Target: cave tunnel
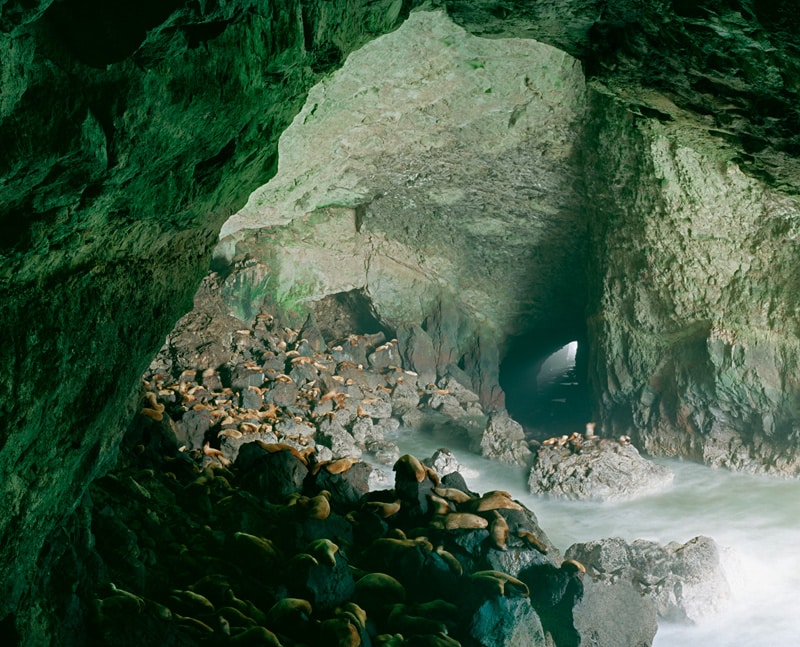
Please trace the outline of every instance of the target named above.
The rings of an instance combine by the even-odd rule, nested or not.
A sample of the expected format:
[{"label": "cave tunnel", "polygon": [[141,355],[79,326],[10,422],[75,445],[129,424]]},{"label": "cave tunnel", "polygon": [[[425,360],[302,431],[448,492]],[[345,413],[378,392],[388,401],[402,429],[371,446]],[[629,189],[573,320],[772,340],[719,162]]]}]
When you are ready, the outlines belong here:
[{"label": "cave tunnel", "polygon": [[513,418],[523,425],[528,439],[542,440],[549,437],[581,431],[592,416],[591,394],[587,377],[588,340],[585,333],[579,326],[557,330],[546,331],[536,330],[509,339],[506,353],[500,368],[500,383],[506,395],[506,406]]}]

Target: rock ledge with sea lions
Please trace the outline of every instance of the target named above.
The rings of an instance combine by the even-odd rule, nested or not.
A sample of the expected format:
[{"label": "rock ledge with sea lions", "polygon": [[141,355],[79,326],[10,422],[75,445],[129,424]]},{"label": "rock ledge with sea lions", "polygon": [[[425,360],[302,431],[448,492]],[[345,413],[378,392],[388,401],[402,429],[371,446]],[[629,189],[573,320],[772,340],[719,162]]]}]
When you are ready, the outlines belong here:
[{"label": "rock ledge with sea lions", "polygon": [[668,486],[673,480],[673,473],[667,468],[642,457],[626,436],[616,439],[600,438],[591,433],[584,435],[576,433],[569,437],[553,438],[543,442],[535,454],[529,478],[529,488],[532,493],[547,494],[569,499],[586,499],[608,501],[629,499],[659,491]]}]

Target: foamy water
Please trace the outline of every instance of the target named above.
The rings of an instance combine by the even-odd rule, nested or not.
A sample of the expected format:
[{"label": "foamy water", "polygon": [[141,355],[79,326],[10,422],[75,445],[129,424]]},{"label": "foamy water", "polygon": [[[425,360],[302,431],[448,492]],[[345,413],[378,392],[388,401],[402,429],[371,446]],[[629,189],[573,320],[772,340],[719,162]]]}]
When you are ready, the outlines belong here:
[{"label": "foamy water", "polygon": [[479,474],[466,480],[471,489],[482,492],[493,489],[506,489],[535,512],[543,529],[562,552],[573,543],[608,537],[621,537],[629,541],[639,538],[666,543],[670,541],[684,542],[698,535],[713,537],[722,550],[724,567],[733,592],[732,599],[724,611],[694,626],[660,623],[654,643],[655,647],[796,647],[800,640],[800,481],[783,481],[711,469],[701,465],[671,460],[657,460],[675,472],[674,483],[664,492],[628,502],[610,503],[566,502],[527,493],[525,470],[489,461],[469,452],[463,442],[454,441],[445,436],[400,431],[394,440],[403,450],[424,459],[440,447],[449,447],[462,464]]}]

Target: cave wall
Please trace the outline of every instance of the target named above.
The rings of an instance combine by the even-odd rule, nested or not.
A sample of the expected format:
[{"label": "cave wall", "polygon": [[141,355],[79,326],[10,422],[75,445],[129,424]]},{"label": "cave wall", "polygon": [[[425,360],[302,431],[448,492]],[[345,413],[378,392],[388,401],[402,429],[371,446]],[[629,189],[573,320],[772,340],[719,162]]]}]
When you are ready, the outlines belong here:
[{"label": "cave wall", "polygon": [[592,353],[591,369],[605,434],[631,434],[646,451],[658,455],[687,456],[719,467],[797,475],[800,471],[800,365],[800,347],[798,274],[799,270],[800,200],[776,191],[741,171],[734,151],[718,140],[685,126],[678,110],[670,121],[648,120],[622,110],[619,102],[594,93],[587,157],[599,172],[586,180],[595,210],[592,220],[592,265],[588,324]]},{"label": "cave wall", "polygon": [[[0,414],[0,472],[3,476],[0,503],[0,618],[17,610],[19,623],[39,628],[32,641],[57,633],[47,612],[25,620],[42,585],[33,565],[46,536],[73,510],[88,482],[113,462],[121,430],[135,408],[138,377],[177,317],[189,308],[222,222],[275,172],[277,138],[302,107],[307,89],[340,64],[348,52],[400,23],[415,1],[313,2],[102,3],[91,0],[0,2],[0,241]],[[712,438],[732,429],[749,432],[745,454],[762,445],[766,461],[775,461],[780,443],[794,451],[796,298],[788,278],[794,275],[792,200],[798,185],[798,16],[794,3],[739,0],[664,3],[635,0],[543,2],[453,0],[441,3],[467,30],[489,37],[532,37],[563,49],[582,61],[592,88],[621,98],[615,126],[593,124],[600,156],[589,157],[600,171],[588,195],[598,201],[591,228],[596,247],[607,244],[621,256],[619,262],[593,255],[591,314],[597,337],[596,384],[609,393],[603,404],[611,428],[624,428],[626,418],[648,423],[643,439],[650,447],[705,456]],[[736,207],[731,212],[754,237],[753,262],[739,270],[755,288],[751,297],[727,265],[740,251],[735,237],[713,243],[722,267],[712,270],[718,287],[693,288],[694,302],[672,293],[666,281],[657,283],[652,305],[636,286],[620,286],[615,272],[652,262],[704,287],[708,271],[692,270],[705,246],[676,240],[685,218],[660,182],[683,167],[705,172],[721,163],[707,143],[657,130],[681,110],[686,124],[730,147],[713,178]],[[662,431],[672,424],[699,441],[664,440]],[[675,225],[660,230],[646,221],[651,206]],[[680,176],[675,195],[691,196],[697,186]],[[700,401],[713,408],[719,398],[728,409],[701,415]],[[657,168],[660,180],[642,182],[643,198],[632,188]],[[652,243],[657,231],[665,237],[664,252]],[[726,316],[708,315],[716,299]],[[657,368],[667,350],[673,368]],[[654,393],[644,389],[657,374]]]},{"label": "cave wall", "polygon": [[413,3],[394,0],[360,5],[344,2],[99,3],[92,0],[64,0],[57,2],[0,2],[0,224],[4,230],[0,245],[0,412],[0,584],[0,619],[14,611],[19,617],[1,623],[28,626],[27,638],[36,644],[58,634],[53,617],[34,613],[42,579],[36,572],[36,558],[49,533],[72,512],[89,482],[113,463],[121,433],[137,405],[139,377],[177,318],[191,307],[192,296],[207,269],[220,226],[254,188],[274,174],[277,139],[302,105],[308,88],[342,61],[349,51],[400,23]]},{"label": "cave wall", "polygon": [[498,380],[499,357],[508,336],[582,320],[586,295],[584,261],[587,231],[580,161],[577,154],[586,102],[584,78],[579,61],[559,50],[533,40],[476,38],[452,22],[444,11],[413,12],[402,27],[353,53],[342,68],[311,90],[305,105],[281,139],[277,176],[251,195],[246,206],[222,227],[221,256],[257,259],[268,274],[267,295],[283,309],[296,310],[332,294],[358,289],[364,292],[381,321],[392,330],[421,324],[433,339],[440,375],[452,364],[471,368],[474,389],[482,395],[486,406],[503,407]]}]

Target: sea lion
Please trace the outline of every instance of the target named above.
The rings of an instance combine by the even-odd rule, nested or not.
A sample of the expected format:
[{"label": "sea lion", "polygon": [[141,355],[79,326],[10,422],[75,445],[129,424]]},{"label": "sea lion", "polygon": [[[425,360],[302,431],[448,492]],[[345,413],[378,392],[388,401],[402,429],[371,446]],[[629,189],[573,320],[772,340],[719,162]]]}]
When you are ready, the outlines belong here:
[{"label": "sea lion", "polygon": [[435,487],[433,491],[437,495],[443,498],[458,504],[463,504],[468,502],[473,499],[470,495],[456,488],[449,488]]},{"label": "sea lion", "polygon": [[427,474],[425,467],[416,457],[410,454],[405,454],[398,459],[394,464],[393,469],[396,473],[412,477],[419,483],[423,482]]},{"label": "sea lion", "polygon": [[443,529],[448,530],[471,529],[480,529],[488,527],[488,521],[484,518],[475,514],[464,512],[457,512],[444,515],[440,520],[443,525]]},{"label": "sea lion", "polygon": [[324,645],[331,647],[359,647],[361,644],[361,631],[351,621],[349,617],[339,616],[341,617],[330,618],[321,622],[319,628],[319,634]]},{"label": "sea lion", "polygon": [[453,554],[448,551],[441,545],[440,545],[435,548],[435,552],[443,559],[452,572],[459,576],[463,575],[463,567],[461,563]]},{"label": "sea lion", "polygon": [[269,610],[266,615],[267,625],[280,633],[284,633],[290,636],[297,636],[303,633],[302,628],[309,620],[312,614],[312,607],[311,603],[304,599],[287,597],[276,602]]},{"label": "sea lion", "polygon": [[547,555],[548,549],[547,545],[538,538],[531,532],[520,528],[517,532],[517,536],[523,540],[527,544],[531,546],[541,553]]},{"label": "sea lion", "polygon": [[509,528],[508,524],[503,516],[494,509],[494,518],[490,525],[490,538],[493,545],[500,550],[507,551],[507,544],[509,533]]},{"label": "sea lion", "polygon": [[327,490],[323,490],[317,495],[310,498],[306,516],[311,519],[316,519],[323,520],[329,518],[331,511],[331,507],[330,503],[331,493]]},{"label": "sea lion", "polygon": [[368,501],[364,503],[364,508],[375,513],[381,518],[385,519],[398,513],[401,508],[401,501],[398,499],[390,503],[379,501]]},{"label": "sea lion", "polygon": [[298,460],[302,463],[307,466],[308,462],[306,457],[297,450],[294,446],[284,443],[268,443],[257,438],[254,442],[263,449],[270,453],[274,453],[282,451],[288,451]]},{"label": "sea lion", "polygon": [[447,626],[439,620],[421,615],[415,615],[409,606],[399,603],[392,606],[387,618],[387,627],[392,631],[406,635],[427,634],[447,631]]},{"label": "sea lion", "polygon": [[355,582],[353,601],[361,607],[366,609],[369,614],[371,608],[378,608],[386,604],[404,603],[406,599],[406,592],[404,586],[395,578],[387,574],[379,572],[366,574]]},{"label": "sea lion", "polygon": [[486,512],[498,509],[507,509],[511,510],[524,511],[524,507],[512,499],[510,493],[503,491],[491,491],[486,493],[482,497],[470,501],[462,506],[464,510],[475,512]]},{"label": "sea lion", "polygon": [[320,538],[309,543],[306,547],[306,553],[314,557],[322,564],[326,564],[332,567],[336,566],[336,554],[339,550],[339,546],[327,538]]},{"label": "sea lion", "polygon": [[[520,580],[508,574],[494,570],[486,570],[473,573],[469,576],[470,580],[477,583],[481,587],[486,586],[488,591],[500,590],[500,595],[508,597],[529,597],[530,591],[527,585]],[[490,583],[490,580],[496,580],[500,585]]]},{"label": "sea lion", "polygon": [[249,627],[239,633],[233,634],[226,640],[226,644],[237,645],[265,647],[284,647],[275,634],[263,626],[256,625],[256,626]]}]

